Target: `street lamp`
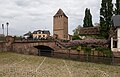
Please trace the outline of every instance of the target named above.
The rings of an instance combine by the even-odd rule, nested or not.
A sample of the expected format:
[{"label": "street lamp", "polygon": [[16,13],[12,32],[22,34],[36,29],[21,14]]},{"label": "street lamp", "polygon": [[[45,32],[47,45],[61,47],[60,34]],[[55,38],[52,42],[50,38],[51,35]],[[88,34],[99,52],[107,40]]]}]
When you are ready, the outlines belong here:
[{"label": "street lamp", "polygon": [[4,24],[2,24],[3,34],[4,37]]},{"label": "street lamp", "polygon": [[8,27],[9,23],[8,22],[6,23],[7,27],[7,37],[8,35]]}]

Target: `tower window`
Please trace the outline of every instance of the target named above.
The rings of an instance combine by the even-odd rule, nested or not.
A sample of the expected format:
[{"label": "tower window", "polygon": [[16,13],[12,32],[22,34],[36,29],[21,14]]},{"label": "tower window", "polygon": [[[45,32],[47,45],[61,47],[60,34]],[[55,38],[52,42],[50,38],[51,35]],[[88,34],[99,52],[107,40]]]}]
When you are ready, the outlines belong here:
[{"label": "tower window", "polygon": [[45,35],[42,36],[45,37]]},{"label": "tower window", "polygon": [[39,35],[39,39],[41,36],[42,35]]},{"label": "tower window", "polygon": [[113,48],[117,48],[117,41],[113,41]]}]

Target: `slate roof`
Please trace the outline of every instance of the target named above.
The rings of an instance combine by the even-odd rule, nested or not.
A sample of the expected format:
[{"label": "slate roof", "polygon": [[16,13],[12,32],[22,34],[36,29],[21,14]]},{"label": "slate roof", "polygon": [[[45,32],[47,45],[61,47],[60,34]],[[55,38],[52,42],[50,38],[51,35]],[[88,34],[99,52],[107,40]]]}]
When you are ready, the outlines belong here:
[{"label": "slate roof", "polygon": [[49,34],[51,33],[47,30],[36,30],[38,31],[34,31],[33,34],[38,34],[36,33],[42,34],[40,33],[45,34]]},{"label": "slate roof", "polygon": [[24,34],[24,36],[29,36],[30,35],[29,31],[28,33]]},{"label": "slate roof", "polygon": [[42,33],[45,34],[49,34],[51,33],[47,30],[43,30]]},{"label": "slate roof", "polygon": [[34,31],[33,34],[37,34],[39,32],[40,34],[42,30],[36,30],[38,31]]},{"label": "slate roof", "polygon": [[120,27],[120,15],[116,15],[112,17],[112,22],[113,26],[118,27]]},{"label": "slate roof", "polygon": [[53,16],[55,17],[60,16],[64,16],[68,18],[65,14],[62,9],[59,9],[55,15]]}]

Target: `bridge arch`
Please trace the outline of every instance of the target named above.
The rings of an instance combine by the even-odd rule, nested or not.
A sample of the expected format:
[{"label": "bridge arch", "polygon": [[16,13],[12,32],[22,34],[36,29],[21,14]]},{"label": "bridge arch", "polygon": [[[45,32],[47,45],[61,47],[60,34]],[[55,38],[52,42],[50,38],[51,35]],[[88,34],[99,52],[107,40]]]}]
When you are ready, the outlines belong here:
[{"label": "bridge arch", "polygon": [[52,56],[52,55],[54,51],[54,49],[48,46],[44,45],[36,45],[38,46],[33,46],[38,49],[38,56]]}]

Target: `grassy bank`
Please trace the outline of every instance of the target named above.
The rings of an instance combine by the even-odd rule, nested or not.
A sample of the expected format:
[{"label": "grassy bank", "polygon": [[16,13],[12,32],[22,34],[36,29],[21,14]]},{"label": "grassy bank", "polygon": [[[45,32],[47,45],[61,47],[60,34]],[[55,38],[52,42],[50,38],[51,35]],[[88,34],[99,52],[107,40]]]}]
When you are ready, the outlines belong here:
[{"label": "grassy bank", "polygon": [[120,66],[114,66],[102,64],[98,64],[86,62],[75,61],[62,59],[59,59],[47,57],[36,56],[26,55],[19,54],[7,52],[3,53],[0,53],[0,77],[68,77],[66,76],[71,77],[119,77],[120,75]]}]

